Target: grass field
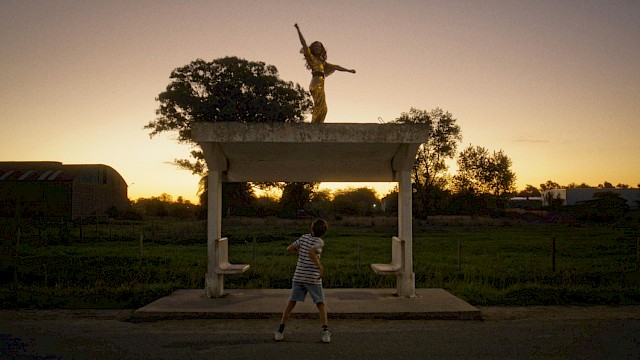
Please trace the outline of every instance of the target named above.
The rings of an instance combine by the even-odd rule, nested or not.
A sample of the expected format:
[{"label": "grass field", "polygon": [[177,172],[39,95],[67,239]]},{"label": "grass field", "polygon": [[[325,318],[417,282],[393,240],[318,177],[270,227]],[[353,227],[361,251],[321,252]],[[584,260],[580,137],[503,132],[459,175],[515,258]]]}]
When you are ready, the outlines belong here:
[{"label": "grass field", "polygon": [[[457,217],[433,217],[427,222],[415,222],[414,227],[413,252],[416,286],[420,288],[443,288],[475,305],[628,304],[640,304],[640,285],[638,243],[640,232],[636,221],[614,225],[560,224],[537,224],[501,219]],[[180,288],[203,288],[206,260],[205,222],[190,222],[166,219],[150,221],[114,224],[102,223],[87,225],[81,232],[76,227],[62,232],[55,229],[35,229],[24,226],[19,242],[5,235],[0,268],[0,304],[4,307],[136,308]],[[229,256],[231,262],[252,264],[247,273],[225,277],[225,288],[289,288],[296,257],[284,254],[286,246],[308,230],[310,220],[299,220],[230,218],[223,221],[223,235],[230,239]],[[324,286],[328,288],[395,288],[395,276],[377,276],[370,268],[371,263],[389,262],[391,254],[390,237],[397,234],[396,218],[348,218],[331,222],[322,261],[326,269]],[[555,237],[555,272],[553,266],[552,241]]]}]

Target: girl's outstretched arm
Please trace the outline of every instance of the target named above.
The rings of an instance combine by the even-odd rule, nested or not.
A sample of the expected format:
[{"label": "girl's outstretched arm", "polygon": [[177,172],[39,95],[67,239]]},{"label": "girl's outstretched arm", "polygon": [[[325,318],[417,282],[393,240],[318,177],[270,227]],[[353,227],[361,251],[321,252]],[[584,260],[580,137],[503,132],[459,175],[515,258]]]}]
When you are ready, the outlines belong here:
[{"label": "girl's outstretched arm", "polygon": [[334,65],[335,69],[338,71],[348,72],[352,73],[356,73],[357,72],[353,69],[348,69],[338,65]]},{"label": "girl's outstretched arm", "polygon": [[325,75],[329,75],[335,71],[341,71],[345,72],[354,73],[355,75],[356,71],[353,69],[348,69],[343,67],[339,65],[331,64],[327,63],[325,66]]}]

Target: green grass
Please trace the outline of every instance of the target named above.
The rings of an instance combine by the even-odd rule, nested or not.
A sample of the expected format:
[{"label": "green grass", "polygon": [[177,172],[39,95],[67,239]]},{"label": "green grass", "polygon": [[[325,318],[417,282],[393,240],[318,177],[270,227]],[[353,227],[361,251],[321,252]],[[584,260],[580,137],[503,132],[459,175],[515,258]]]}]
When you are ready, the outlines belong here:
[{"label": "green grass", "polygon": [[[442,218],[415,223],[413,245],[414,269],[417,288],[443,288],[475,305],[632,304],[640,304],[640,281],[637,246],[640,233],[637,223],[601,226],[581,225],[533,224],[485,218]],[[0,261],[0,303],[3,308],[25,307],[90,308],[136,308],[180,288],[203,288],[207,261],[204,224],[172,220],[120,225],[131,234],[117,237],[102,224],[85,230],[81,240],[78,229],[71,229],[64,245],[43,245],[41,233],[27,229],[19,245],[5,238]],[[232,218],[223,221],[223,235],[230,238],[229,257],[231,262],[252,264],[247,273],[225,277],[225,288],[288,288],[296,260],[295,256],[285,254],[286,246],[309,229],[309,220],[253,219]],[[396,218],[349,218],[331,222],[322,259],[326,270],[324,285],[328,288],[395,288],[395,276],[377,276],[370,268],[371,263],[389,262],[391,254],[390,238],[397,233]],[[556,238],[556,271],[552,269],[551,238]],[[145,239],[141,249],[139,238],[143,228]],[[458,259],[458,244],[462,250]]]},{"label": "green grass", "polygon": [[[522,225],[509,227],[495,227],[472,229],[450,229],[440,236],[416,237],[414,246],[415,268],[418,286],[440,286],[477,305],[504,305],[607,304],[636,303],[640,300],[637,279],[636,238],[624,237],[621,229],[599,227],[573,228],[551,225]],[[551,236],[556,237],[556,271],[552,271]],[[457,244],[452,243],[455,238],[462,239],[461,268],[457,269]]]}]

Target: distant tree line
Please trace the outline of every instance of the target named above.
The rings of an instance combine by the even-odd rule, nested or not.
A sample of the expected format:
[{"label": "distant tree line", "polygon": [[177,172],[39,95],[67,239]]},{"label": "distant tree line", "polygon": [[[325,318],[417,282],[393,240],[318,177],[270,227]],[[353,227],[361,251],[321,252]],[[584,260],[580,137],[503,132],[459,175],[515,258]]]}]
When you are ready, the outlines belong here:
[{"label": "distant tree line", "polygon": [[171,195],[164,193],[157,197],[145,198],[140,198],[132,202],[131,207],[126,214],[126,217],[132,218],[155,217],[172,217],[182,219],[192,219],[202,215],[202,207],[196,204],[191,203],[189,200],[185,200],[180,196],[174,201]]},{"label": "distant tree line", "polygon": [[[589,185],[583,182],[579,184],[573,182],[567,185],[560,185],[559,183],[549,180],[547,182],[540,184],[540,190],[544,191],[552,189],[561,189],[584,188],[593,188],[608,189],[615,188],[622,189],[631,188],[628,184],[624,184],[620,183],[614,186],[611,182],[605,181],[595,186]],[[635,185],[640,189],[640,184]]]},{"label": "distant tree line", "polygon": [[[319,188],[319,183],[291,183],[269,184],[268,192],[257,196],[257,190],[265,189],[264,185],[259,186],[246,183],[223,183],[223,202],[224,216],[273,217],[291,218],[356,216],[393,215],[397,213],[398,189],[393,190],[381,197],[374,189],[366,187],[338,189],[334,191]],[[206,192],[200,194],[201,204],[194,204],[180,196],[174,201],[170,195],[164,194],[157,197],[140,198],[132,202],[131,208],[124,213],[113,214],[113,217],[124,217],[130,219],[140,219],[152,217],[172,217],[182,219],[205,219],[207,215]],[[431,207],[427,209],[427,215],[503,215],[504,207],[498,212],[495,194],[487,193],[475,194],[471,192],[459,192],[437,188],[431,194]],[[629,209],[629,204],[617,194],[607,191],[596,194],[592,200],[583,202],[575,206],[562,208],[552,200],[550,209],[568,218],[589,221],[611,221],[621,218]],[[527,185],[523,190],[507,193],[502,199],[515,196],[527,198],[537,198],[541,196],[541,191],[533,185]],[[420,204],[414,190],[414,215],[418,218],[425,217],[420,212]],[[551,188],[568,188],[565,186],[555,185]],[[279,190],[280,196],[273,195],[274,190]]]}]

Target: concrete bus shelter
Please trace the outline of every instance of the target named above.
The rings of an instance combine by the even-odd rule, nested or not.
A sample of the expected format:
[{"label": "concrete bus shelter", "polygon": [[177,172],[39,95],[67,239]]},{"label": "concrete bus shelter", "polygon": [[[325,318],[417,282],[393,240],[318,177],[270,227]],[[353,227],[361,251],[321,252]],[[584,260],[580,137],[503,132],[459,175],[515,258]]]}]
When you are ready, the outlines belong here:
[{"label": "concrete bus shelter", "polygon": [[245,271],[249,265],[228,264],[226,240],[222,236],[221,222],[222,216],[222,182],[398,182],[398,236],[392,240],[392,262],[388,264],[373,264],[372,267],[377,273],[395,275],[397,280],[397,295],[401,297],[415,297],[415,275],[413,271],[412,242],[412,197],[411,172],[417,150],[422,143],[426,142],[429,135],[429,126],[424,124],[377,124],[331,123],[314,124],[256,123],[225,122],[221,123],[198,123],[193,125],[192,138],[201,146],[209,170],[208,225],[207,235],[208,247],[208,264],[205,279],[205,292],[207,297],[221,297],[224,293],[224,276]]}]

